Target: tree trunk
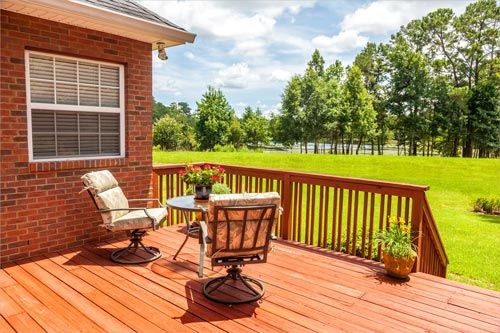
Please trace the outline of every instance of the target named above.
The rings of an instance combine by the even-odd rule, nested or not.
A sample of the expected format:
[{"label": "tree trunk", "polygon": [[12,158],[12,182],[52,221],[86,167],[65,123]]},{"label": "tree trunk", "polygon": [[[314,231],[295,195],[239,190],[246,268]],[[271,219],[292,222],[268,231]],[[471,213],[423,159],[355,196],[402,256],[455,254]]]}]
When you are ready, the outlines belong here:
[{"label": "tree trunk", "polygon": [[305,145],[305,154],[308,154],[308,143],[306,140]]},{"label": "tree trunk", "polygon": [[356,155],[360,154],[359,153],[359,150],[361,146],[363,140],[363,136],[360,136],[358,144],[356,150]]},{"label": "tree trunk", "polygon": [[342,151],[342,155],[346,154],[345,153],[344,140],[344,136],[345,135],[341,134],[341,139]]}]

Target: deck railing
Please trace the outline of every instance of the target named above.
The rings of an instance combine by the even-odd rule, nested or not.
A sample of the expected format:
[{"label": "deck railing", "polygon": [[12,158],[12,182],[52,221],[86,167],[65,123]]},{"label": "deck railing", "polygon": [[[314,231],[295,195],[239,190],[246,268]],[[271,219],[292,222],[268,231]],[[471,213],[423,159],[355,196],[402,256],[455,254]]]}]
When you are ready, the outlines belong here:
[{"label": "deck railing", "polygon": [[[391,182],[261,168],[220,164],[226,171],[225,182],[233,192],[255,192],[276,191],[281,193],[283,212],[278,224],[277,233],[281,238],[345,253],[362,258],[381,261],[382,251],[375,238],[378,231],[389,228],[388,216],[404,217],[406,221],[412,221],[412,227],[418,247],[418,256],[414,271],[445,277],[448,260],[425,194],[429,187]],[[178,173],[185,166],[180,164],[170,164],[153,166],[153,183],[155,195],[163,202],[168,198],[185,194],[187,187],[182,181]],[[170,210],[168,224],[180,223],[182,218],[181,213]]]}]

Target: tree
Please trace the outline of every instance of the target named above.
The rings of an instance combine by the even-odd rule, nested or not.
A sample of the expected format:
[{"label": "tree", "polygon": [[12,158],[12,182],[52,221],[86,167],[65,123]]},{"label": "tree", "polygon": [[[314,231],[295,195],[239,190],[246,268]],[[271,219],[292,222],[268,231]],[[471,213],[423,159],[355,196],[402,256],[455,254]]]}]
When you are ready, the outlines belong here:
[{"label": "tree", "polygon": [[239,121],[236,117],[234,117],[229,128],[228,143],[233,145],[234,147],[238,149],[242,147],[245,142],[245,133],[242,128]]},{"label": "tree", "polygon": [[[460,66],[463,68],[467,80],[467,84],[470,90],[482,80],[482,76],[490,76],[494,74],[494,63],[499,51],[499,36],[500,34],[498,25],[500,20],[500,9],[495,0],[480,0],[467,6],[465,12],[454,20],[453,25],[458,33],[458,40],[457,47],[459,55]],[[467,119],[466,130],[466,134],[463,151],[463,157],[472,157],[473,153],[473,146],[475,127],[474,115],[469,115]]]},{"label": "tree", "polygon": [[330,154],[337,153],[337,143],[343,127],[342,121],[344,120],[342,117],[342,82],[344,74],[344,70],[341,61],[337,60],[327,68],[325,74],[326,103],[327,111],[329,115],[327,124],[326,125],[327,129],[326,129],[330,136]]},{"label": "tree", "polygon": [[282,110],[279,119],[279,129],[276,134],[277,140],[286,146],[292,146],[297,142],[302,142],[304,138],[303,120],[303,112],[301,102],[301,77],[298,75],[294,75],[288,83],[282,95],[282,102],[281,100]]},{"label": "tree", "polygon": [[356,150],[357,155],[364,139],[373,135],[376,114],[373,108],[370,96],[363,83],[360,69],[354,64],[347,72],[347,78],[344,84],[344,95],[343,107],[345,111],[349,116],[351,128],[350,134],[349,145],[352,145],[353,136],[358,138],[358,144]]},{"label": "tree", "polygon": [[262,144],[268,144],[270,140],[269,125],[268,121],[262,114],[262,113],[258,107],[255,112],[251,107],[247,106],[244,111],[241,122],[243,131],[245,134],[245,144],[253,146],[259,146]]},{"label": "tree", "polygon": [[204,93],[201,100],[197,104],[195,130],[196,128],[196,138],[202,150],[211,150],[216,144],[223,145],[227,144],[229,129],[234,117],[234,111],[229,104],[221,90],[209,86],[207,92]]},{"label": "tree", "polygon": [[500,102],[499,97],[500,97],[498,80],[491,79],[483,81],[478,84],[472,89],[472,93],[468,102],[469,116],[469,121],[471,122],[473,130],[472,135],[472,144],[478,148],[478,157],[489,157],[490,153],[500,148]]},{"label": "tree", "polygon": [[154,124],[153,131],[153,145],[160,146],[162,150],[176,150],[180,148],[183,135],[182,131],[182,127],[180,123],[174,118],[170,116],[166,115]]},{"label": "tree", "polygon": [[408,139],[408,147],[409,155],[417,155],[417,149],[419,140],[425,130],[426,124],[424,114],[430,107],[430,69],[427,58],[418,52],[413,51],[410,46],[401,34],[393,38],[392,44],[388,53],[390,77],[387,106],[391,113],[397,117],[396,124],[396,129],[401,135],[399,139],[405,145]]},{"label": "tree", "polygon": [[303,118],[304,132],[304,137],[307,148],[307,142],[311,139],[314,143],[314,153],[319,153],[319,140],[326,135],[330,121],[331,114],[327,106],[326,80],[325,79],[324,60],[319,51],[315,50],[308,64],[308,67],[301,81],[301,91],[300,100],[304,114]]}]

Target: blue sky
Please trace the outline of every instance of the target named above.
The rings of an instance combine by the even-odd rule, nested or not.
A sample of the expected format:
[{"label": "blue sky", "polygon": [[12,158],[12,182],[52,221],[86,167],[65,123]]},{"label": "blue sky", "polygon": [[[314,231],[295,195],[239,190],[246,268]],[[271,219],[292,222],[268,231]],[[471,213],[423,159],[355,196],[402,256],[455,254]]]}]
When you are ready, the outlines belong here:
[{"label": "blue sky", "polygon": [[314,49],[319,48],[328,65],[337,59],[348,65],[368,41],[384,42],[403,25],[438,8],[445,7],[451,8],[457,13],[462,13],[469,1],[286,1],[221,1],[162,1],[142,0],[142,4],[175,23],[196,34],[197,38],[194,43],[167,49],[168,61],[160,61],[154,53],[153,76],[153,94],[157,100],[166,103],[185,101],[194,109],[209,84],[221,89],[239,115],[245,106],[259,107],[267,114],[279,111],[281,95],[288,79],[295,73],[302,73]]}]

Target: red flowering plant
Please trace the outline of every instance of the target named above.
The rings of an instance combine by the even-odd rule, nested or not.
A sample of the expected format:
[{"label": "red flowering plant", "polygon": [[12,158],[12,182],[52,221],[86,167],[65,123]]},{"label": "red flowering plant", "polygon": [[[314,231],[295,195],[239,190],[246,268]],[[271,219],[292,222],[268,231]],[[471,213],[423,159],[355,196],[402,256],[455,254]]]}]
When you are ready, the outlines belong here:
[{"label": "red flowering plant", "polygon": [[179,171],[179,176],[180,174],[182,180],[189,185],[212,185],[221,181],[224,175],[225,171],[221,166],[215,165],[205,164],[202,166],[187,164],[184,170]]}]

